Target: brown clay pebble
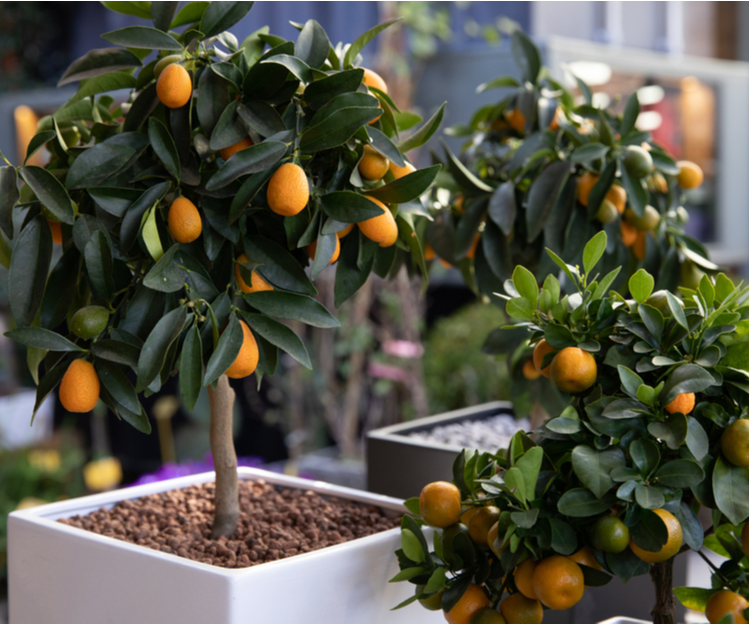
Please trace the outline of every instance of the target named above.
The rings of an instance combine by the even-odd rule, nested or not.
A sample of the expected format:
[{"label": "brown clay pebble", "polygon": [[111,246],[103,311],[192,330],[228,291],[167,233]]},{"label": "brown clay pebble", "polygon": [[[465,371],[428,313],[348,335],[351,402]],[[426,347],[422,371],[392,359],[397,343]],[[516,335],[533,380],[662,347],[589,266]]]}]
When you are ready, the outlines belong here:
[{"label": "brown clay pebble", "polygon": [[277,487],[260,480],[239,482],[241,515],[236,533],[229,539],[222,537],[215,541],[210,539],[213,508],[214,484],[205,484],[120,502],[110,509],[102,509],[83,516],[76,516],[58,521],[64,524],[193,560],[227,568],[243,568],[296,555],[369,535],[399,526],[401,517],[388,517],[377,507],[337,498],[325,498],[311,491]]}]

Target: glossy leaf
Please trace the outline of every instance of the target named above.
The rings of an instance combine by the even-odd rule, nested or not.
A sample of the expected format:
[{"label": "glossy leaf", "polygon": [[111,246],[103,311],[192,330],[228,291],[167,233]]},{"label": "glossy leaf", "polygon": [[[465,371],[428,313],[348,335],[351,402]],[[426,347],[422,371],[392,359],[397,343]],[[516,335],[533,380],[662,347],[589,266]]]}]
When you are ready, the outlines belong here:
[{"label": "glossy leaf", "polygon": [[138,361],[136,391],[143,392],[159,374],[164,364],[168,349],[181,332],[185,321],[185,309],[181,307],[171,311],[158,321],[146,340],[140,353]]},{"label": "glossy leaf", "polygon": [[385,29],[400,20],[391,20],[380,24],[370,29],[358,37],[349,47],[344,57],[343,62],[344,68],[349,68],[363,48],[376,36]]},{"label": "glossy leaf", "polygon": [[328,56],[331,44],[325,31],[321,25],[315,20],[308,20],[302,29],[297,39],[295,47],[295,56],[306,63],[310,67],[317,68],[321,68]]},{"label": "glossy leaf", "polygon": [[557,506],[560,513],[570,517],[587,517],[597,515],[608,510],[616,499],[611,493],[599,499],[589,490],[585,488],[574,488],[566,491],[559,500]]},{"label": "glossy leaf", "polygon": [[664,387],[660,398],[663,405],[667,404],[674,400],[678,394],[691,392],[696,393],[704,390],[713,385],[714,379],[710,373],[700,366],[693,364],[686,364],[675,369],[667,381]]},{"label": "glossy leaf", "polygon": [[254,2],[238,2],[211,2],[203,13],[200,25],[200,30],[205,38],[213,37],[227,30],[245,17],[249,12],[254,4]]},{"label": "glossy leaf", "polygon": [[20,169],[20,174],[23,179],[31,188],[39,200],[56,218],[65,223],[72,225],[75,217],[71,200],[64,186],[49,170],[34,166],[27,166]]},{"label": "glossy leaf", "polygon": [[11,260],[8,281],[8,292],[10,307],[16,324],[21,327],[31,325],[41,305],[52,255],[52,236],[49,226],[43,217],[36,217],[25,226],[18,237]]},{"label": "glossy leaf", "polygon": [[137,365],[140,349],[132,344],[120,340],[110,339],[103,339],[97,341],[91,345],[91,352],[98,358],[125,365],[135,369]]},{"label": "glossy leaf", "polygon": [[182,51],[182,45],[171,36],[159,29],[145,26],[128,26],[123,28],[102,34],[101,38],[115,45],[127,48],[133,48],[155,50],[159,50]]},{"label": "glossy leaf", "polygon": [[212,354],[206,367],[203,384],[207,386],[215,382],[232,364],[236,360],[243,343],[243,329],[237,317],[232,314],[229,319],[228,327],[224,330],[219,339],[217,347]]},{"label": "glossy leaf", "polygon": [[109,72],[100,76],[87,79],[80,86],[78,90],[68,103],[69,105],[96,94],[109,92],[121,89],[133,89],[136,85],[136,80],[129,70],[123,70],[121,71]]},{"label": "glossy leaf", "polygon": [[142,281],[145,287],[165,293],[175,292],[185,287],[186,277],[185,271],[179,265],[176,259],[176,256],[179,250],[179,245],[172,245],[162,257],[150,269]]},{"label": "glossy leaf", "polygon": [[335,73],[323,79],[314,81],[306,87],[304,94],[304,99],[311,108],[315,109],[319,109],[340,94],[352,92],[356,91],[362,81],[364,73],[363,69],[358,68]]},{"label": "glossy leaf", "polygon": [[268,103],[261,101],[252,101],[241,104],[238,109],[238,114],[247,124],[251,128],[263,137],[269,137],[286,129],[282,119],[278,112]]},{"label": "glossy leaf", "polygon": [[614,450],[598,452],[588,446],[580,445],[572,450],[572,463],[575,473],[583,484],[599,499],[605,495],[614,485],[610,475],[612,469],[625,465],[625,459],[623,453],[619,450]]},{"label": "glossy leaf", "polygon": [[114,364],[106,360],[96,360],[95,365],[96,371],[102,384],[117,402],[131,412],[137,413],[141,413],[141,407],[135,390],[125,374]]},{"label": "glossy leaf", "polygon": [[215,190],[226,186],[241,176],[260,172],[271,166],[283,157],[287,148],[286,144],[276,141],[266,141],[240,151],[222,165],[220,169],[211,177],[206,186],[207,190]]},{"label": "glossy leaf", "polygon": [[148,120],[148,135],[151,145],[159,159],[164,165],[171,175],[179,182],[180,178],[180,160],[174,140],[165,125],[157,119],[153,117]]},{"label": "glossy leaf", "polygon": [[488,211],[489,216],[499,227],[505,236],[509,236],[513,230],[517,211],[514,185],[510,180],[499,185],[492,195],[489,202]]},{"label": "glossy leaf", "polygon": [[530,39],[519,28],[513,32],[511,39],[511,47],[513,56],[522,73],[523,80],[531,83],[535,83],[541,69],[541,61],[539,51]]},{"label": "glossy leaf", "polygon": [[50,330],[38,327],[24,327],[4,333],[6,337],[26,346],[48,351],[65,352],[83,352],[82,348],[55,332]]},{"label": "glossy leaf", "polygon": [[404,153],[410,150],[423,146],[437,131],[443,119],[447,102],[444,102],[434,114],[421,127],[405,140],[398,145],[398,149]]},{"label": "glossy leaf", "polygon": [[309,295],[316,295],[317,291],[295,258],[285,249],[276,243],[264,237],[252,235],[243,237],[244,249],[249,261],[263,266],[262,273],[273,285],[283,289]]},{"label": "glossy leaf", "polygon": [[301,339],[288,327],[262,314],[246,313],[241,313],[244,319],[252,330],[274,345],[285,351],[306,368],[311,369],[312,367],[307,351]]},{"label": "glossy leaf", "polygon": [[71,64],[58,82],[58,87],[74,82],[99,76],[113,71],[142,66],[140,59],[129,50],[117,48],[93,49]]},{"label": "glossy leaf", "polygon": [[534,241],[543,230],[545,224],[571,172],[571,164],[561,161],[548,165],[533,183],[528,195],[526,215],[527,237],[528,242]]},{"label": "glossy leaf", "polygon": [[718,456],[712,476],[713,491],[718,508],[729,520],[733,524],[737,525],[743,522],[749,515],[749,468],[736,466],[724,460],[722,456]]},{"label": "glossy leaf", "polygon": [[114,290],[114,285],[112,269],[113,263],[112,253],[106,236],[100,231],[96,231],[86,245],[84,251],[84,257],[87,273],[94,292],[101,297],[107,300],[111,297]]},{"label": "glossy leaf", "polygon": [[441,168],[441,165],[435,165],[430,167],[417,170],[411,173],[385,185],[374,189],[367,192],[368,195],[386,203],[396,204],[405,203],[416,199],[422,195],[432,184],[436,178]]},{"label": "glossy leaf", "polygon": [[243,295],[245,299],[254,309],[273,318],[279,319],[296,320],[315,327],[326,328],[334,328],[339,326],[338,320],[321,304],[311,297],[278,291],[267,291]]},{"label": "glossy leaf", "polygon": [[351,191],[337,191],[320,196],[319,200],[321,206],[327,215],[336,220],[345,223],[358,223],[373,218],[382,214],[382,208],[367,198],[367,197]]},{"label": "glossy leaf", "polygon": [[19,198],[19,192],[17,186],[17,177],[15,168],[10,165],[5,167],[0,167],[0,227],[5,234],[10,238],[14,236],[14,231],[12,219],[12,210]]}]

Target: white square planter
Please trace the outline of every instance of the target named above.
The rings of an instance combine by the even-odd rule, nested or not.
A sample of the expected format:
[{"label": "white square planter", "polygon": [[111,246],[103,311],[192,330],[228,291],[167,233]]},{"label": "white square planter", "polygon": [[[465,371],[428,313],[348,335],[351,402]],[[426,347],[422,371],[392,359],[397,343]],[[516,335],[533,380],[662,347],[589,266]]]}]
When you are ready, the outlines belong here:
[{"label": "white square planter", "polygon": [[[226,569],[189,560],[61,524],[55,520],[88,513],[124,500],[212,481],[213,472],[45,505],[13,513],[9,517],[9,603],[11,624],[149,624],[254,624],[258,623],[395,624],[435,624],[435,614],[415,605],[390,613],[390,609],[413,594],[413,584],[386,582],[399,571],[394,553],[400,546],[400,534],[397,528],[327,548],[243,569]],[[405,511],[400,500],[319,482],[314,482],[249,468],[239,468],[240,480],[264,479],[268,483],[308,490],[374,505],[398,514]]]}]

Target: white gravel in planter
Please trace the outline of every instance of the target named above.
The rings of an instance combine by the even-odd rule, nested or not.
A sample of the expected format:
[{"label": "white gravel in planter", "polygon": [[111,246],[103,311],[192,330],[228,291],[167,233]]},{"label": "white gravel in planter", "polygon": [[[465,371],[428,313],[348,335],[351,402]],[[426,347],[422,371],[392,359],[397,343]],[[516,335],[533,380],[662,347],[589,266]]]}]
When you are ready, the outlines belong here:
[{"label": "white gravel in planter", "polygon": [[519,430],[529,431],[531,427],[529,419],[517,419],[510,415],[503,414],[479,420],[461,422],[437,426],[430,430],[411,432],[409,437],[435,443],[492,452],[508,447],[512,436]]}]

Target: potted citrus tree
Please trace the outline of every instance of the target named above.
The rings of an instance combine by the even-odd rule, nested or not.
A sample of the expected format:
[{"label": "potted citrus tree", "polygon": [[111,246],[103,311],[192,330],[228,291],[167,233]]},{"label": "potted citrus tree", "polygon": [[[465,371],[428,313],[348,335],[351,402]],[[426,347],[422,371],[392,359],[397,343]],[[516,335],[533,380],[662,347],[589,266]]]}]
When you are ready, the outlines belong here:
[{"label": "potted citrus tree", "polygon": [[[642,268],[628,279],[629,299],[610,289],[622,267],[608,273],[598,272],[598,264],[606,250],[607,237],[604,231],[591,238],[582,251],[582,267],[569,264],[550,251],[550,256],[577,293],[577,301],[561,292],[557,278],[549,275],[540,289],[532,272],[518,265],[505,289],[508,315],[516,319],[532,344],[544,340],[550,345],[539,366],[549,370],[551,382],[569,397],[569,404],[530,436],[518,433],[507,448],[495,454],[461,453],[454,465],[454,483],[432,483],[406,505],[418,516],[403,518],[401,548],[397,553],[401,571],[393,580],[408,580],[418,586],[408,602],[419,600],[428,608],[442,608],[451,623],[499,621],[497,610],[508,624],[542,621],[544,609],[567,609],[614,576],[624,580],[649,572],[655,585],[653,620],[658,624],[674,624],[673,558],[690,548],[698,553],[707,538],[735,558],[716,573],[712,590],[679,590],[688,606],[706,608],[710,624],[716,624],[728,614],[742,622],[748,590],[739,564],[743,550],[736,538],[749,514],[749,465],[746,411],[749,373],[741,367],[748,347],[740,330],[747,312],[747,287],[734,285],[725,275],[703,276],[696,289],[682,289],[680,298],[668,291],[654,291],[655,278]],[[696,514],[701,506],[712,511],[712,526],[704,529]],[[430,547],[422,530],[424,524],[439,528]]]},{"label": "potted citrus tree", "polygon": [[[428,190],[440,166],[416,170],[402,153],[425,142],[438,128],[437,116],[402,138],[404,116],[388,96],[385,83],[361,64],[360,50],[389,24],[374,27],[349,45],[332,45],[323,29],[314,19],[300,25],[297,41],[287,41],[260,29],[241,43],[227,30],[249,12],[252,2],[190,3],[176,11],[177,3],[118,3],[112,8],[149,19],[153,25],[131,26],[101,35],[115,47],[92,50],[69,67],[59,84],[79,83],[77,94],[52,116],[43,119],[26,158],[45,146],[52,153],[49,165],[0,168],[2,247],[10,249],[9,300],[16,328],[7,335],[28,347],[28,364],[37,384],[37,408],[56,388],[66,410],[88,413],[100,399],[118,416],[146,434],[151,426],[138,396],[157,392],[170,375],[178,375],[182,401],[191,410],[203,386],[208,389],[211,411],[210,439],[216,474],[211,540],[232,540],[240,517],[238,471],[232,439],[233,392],[228,380],[274,374],[282,350],[307,368],[311,363],[302,340],[282,321],[291,320],[327,329],[338,326],[336,318],[316,300],[315,278],[334,264],[336,306],[350,298],[373,273],[385,278],[405,265],[417,271],[425,262],[408,204]],[[12,577],[27,556],[15,547],[11,520],[11,593],[20,589],[28,568]],[[18,594],[13,599],[20,613],[33,607]],[[126,101],[116,100],[109,91],[129,90]],[[119,617],[132,621],[134,611],[125,609]]]}]

